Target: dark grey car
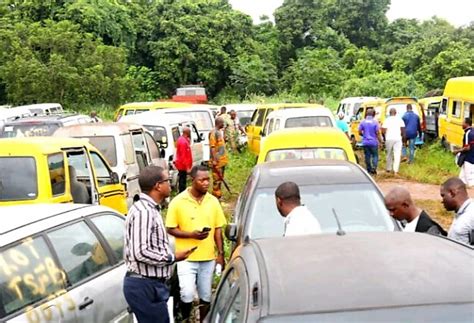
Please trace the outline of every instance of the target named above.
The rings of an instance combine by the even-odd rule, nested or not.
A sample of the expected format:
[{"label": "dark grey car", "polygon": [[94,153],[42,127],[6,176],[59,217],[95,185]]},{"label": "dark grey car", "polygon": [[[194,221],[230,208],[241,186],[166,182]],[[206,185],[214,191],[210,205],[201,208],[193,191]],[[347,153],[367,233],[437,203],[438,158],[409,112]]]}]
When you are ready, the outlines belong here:
[{"label": "dark grey car", "polygon": [[233,217],[233,223],[229,224],[226,229],[227,238],[233,241],[234,248],[247,238],[254,239],[283,236],[284,227],[283,220],[276,207],[274,193],[276,188],[285,181],[292,181],[298,184],[300,188],[302,203],[308,207],[319,222],[323,233],[335,233],[338,229],[335,213],[341,224],[343,230],[347,232],[370,231],[396,231],[400,230],[399,226],[389,215],[385,207],[382,193],[368,174],[359,166],[348,161],[336,160],[287,160],[265,163],[255,166],[245,185],[237,203]]},{"label": "dark grey car", "polygon": [[208,322],[337,322],[343,321],[366,322],[472,322],[474,318],[474,248],[444,238],[421,233],[379,232],[358,232],[339,236],[335,234],[286,237],[252,240],[238,247],[222,278],[207,318]]}]

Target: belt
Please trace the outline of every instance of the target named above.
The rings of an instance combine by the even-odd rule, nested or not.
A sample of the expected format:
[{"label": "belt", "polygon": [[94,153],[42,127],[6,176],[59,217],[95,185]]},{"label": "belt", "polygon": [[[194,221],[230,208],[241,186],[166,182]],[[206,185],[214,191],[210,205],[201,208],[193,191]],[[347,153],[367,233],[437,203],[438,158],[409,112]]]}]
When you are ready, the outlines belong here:
[{"label": "belt", "polygon": [[137,278],[148,279],[158,281],[163,283],[167,283],[168,279],[169,278],[159,277],[152,277],[146,276],[132,272],[127,272],[125,276],[128,277]]}]

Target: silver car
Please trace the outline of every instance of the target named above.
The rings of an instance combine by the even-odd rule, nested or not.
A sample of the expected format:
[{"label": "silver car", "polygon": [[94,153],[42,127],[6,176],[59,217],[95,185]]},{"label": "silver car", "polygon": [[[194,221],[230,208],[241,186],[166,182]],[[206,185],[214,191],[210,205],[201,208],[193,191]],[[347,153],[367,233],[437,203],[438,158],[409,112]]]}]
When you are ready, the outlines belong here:
[{"label": "silver car", "polygon": [[122,282],[126,270],[123,259],[123,239],[124,217],[108,207],[73,204],[37,204],[1,207],[2,221],[0,228],[0,321],[15,322],[63,321],[70,322],[131,322],[132,318],[122,292]]}]

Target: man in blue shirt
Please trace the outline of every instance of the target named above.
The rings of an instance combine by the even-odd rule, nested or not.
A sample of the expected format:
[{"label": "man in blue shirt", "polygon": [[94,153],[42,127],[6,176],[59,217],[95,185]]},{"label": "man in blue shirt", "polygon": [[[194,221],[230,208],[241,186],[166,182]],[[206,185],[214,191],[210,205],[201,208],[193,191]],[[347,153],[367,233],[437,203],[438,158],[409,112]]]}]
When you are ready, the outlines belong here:
[{"label": "man in blue shirt", "polygon": [[376,112],[372,109],[367,109],[366,118],[360,123],[359,128],[359,133],[362,137],[362,143],[364,150],[366,166],[368,172],[373,175],[377,174],[376,170],[378,165],[378,147],[382,142],[379,123],[374,118]]},{"label": "man in blue shirt", "polygon": [[[414,160],[415,144],[416,138],[421,135],[421,128],[420,119],[418,115],[414,113],[411,104],[407,104],[407,110],[402,118],[405,124],[405,129],[407,145],[409,149],[409,155],[408,162],[412,164]],[[402,155],[404,156],[404,160],[406,160],[406,147],[403,147]]]},{"label": "man in blue shirt", "polygon": [[348,138],[349,139],[350,139],[349,134],[349,128],[346,122],[345,120],[344,122],[344,116],[345,118],[344,111],[343,113],[342,111],[338,113],[338,120],[336,120],[336,125],[341,131],[345,133]]}]

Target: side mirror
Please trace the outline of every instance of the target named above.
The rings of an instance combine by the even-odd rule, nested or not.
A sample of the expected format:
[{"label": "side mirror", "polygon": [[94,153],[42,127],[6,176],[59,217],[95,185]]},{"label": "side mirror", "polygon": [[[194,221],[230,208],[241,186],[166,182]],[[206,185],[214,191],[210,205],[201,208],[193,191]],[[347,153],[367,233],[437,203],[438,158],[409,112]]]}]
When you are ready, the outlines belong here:
[{"label": "side mirror", "polygon": [[237,238],[237,225],[234,223],[230,223],[226,226],[225,231],[225,235],[227,239],[231,241],[236,242]]},{"label": "side mirror", "polygon": [[112,184],[116,184],[120,183],[119,177],[117,173],[116,172],[112,172],[110,175]]},{"label": "side mirror", "polygon": [[160,141],[159,142],[159,147],[162,148],[166,148],[168,147],[167,138],[166,136],[162,136]]},{"label": "side mirror", "polygon": [[160,158],[164,159],[166,154],[165,149],[160,149]]}]

